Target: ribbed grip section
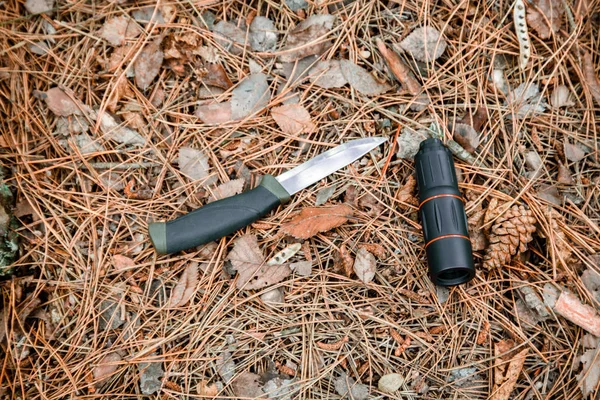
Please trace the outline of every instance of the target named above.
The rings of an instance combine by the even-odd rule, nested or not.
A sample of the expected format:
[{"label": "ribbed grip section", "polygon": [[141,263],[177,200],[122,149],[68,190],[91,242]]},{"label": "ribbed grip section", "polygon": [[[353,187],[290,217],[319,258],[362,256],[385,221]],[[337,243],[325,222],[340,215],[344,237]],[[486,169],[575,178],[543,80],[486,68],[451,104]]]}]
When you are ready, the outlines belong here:
[{"label": "ribbed grip section", "polygon": [[465,211],[458,187],[455,169],[451,153],[439,139],[429,139],[421,142],[420,149],[415,158],[420,205],[419,210],[425,243],[430,277],[434,283],[444,286],[451,286],[465,283],[472,279],[475,273]]}]

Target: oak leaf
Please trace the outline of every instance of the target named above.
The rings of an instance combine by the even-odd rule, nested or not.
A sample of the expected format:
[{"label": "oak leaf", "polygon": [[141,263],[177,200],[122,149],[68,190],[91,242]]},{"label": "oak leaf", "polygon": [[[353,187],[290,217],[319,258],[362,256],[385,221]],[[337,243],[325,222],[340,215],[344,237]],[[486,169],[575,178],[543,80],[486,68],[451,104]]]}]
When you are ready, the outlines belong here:
[{"label": "oak leaf", "polygon": [[281,230],[287,234],[300,239],[307,239],[321,232],[328,231],[341,225],[347,222],[349,218],[353,215],[353,211],[351,207],[345,204],[342,204],[330,207],[315,207],[305,208],[288,222],[282,225]]},{"label": "oak leaf", "polygon": [[362,282],[367,283],[371,282],[375,276],[376,268],[376,260],[373,254],[372,254],[365,248],[361,247],[357,252],[353,268],[357,276]]},{"label": "oak leaf", "polygon": [[256,236],[252,235],[244,235],[235,240],[234,246],[227,258],[232,264],[232,268],[238,272],[238,279],[235,286],[239,289],[251,290],[263,288],[272,285],[281,281],[291,274],[291,269],[287,264],[279,265],[267,265],[260,249],[259,249]]},{"label": "oak leaf", "polygon": [[272,116],[283,132],[292,135],[304,133],[309,133],[313,131],[316,125],[311,120],[309,112],[302,106],[298,104],[286,104],[282,106],[274,108],[271,111]]},{"label": "oak leaf", "polygon": [[49,108],[55,115],[60,116],[68,116],[74,114],[78,115],[83,114],[77,104],[73,101],[71,97],[58,87],[54,87],[45,92],[45,100]]},{"label": "oak leaf", "polygon": [[430,62],[440,57],[444,52],[447,46],[447,43],[439,31],[432,27],[426,26],[417,28],[400,43],[400,47],[411,54],[415,59],[424,62]]},{"label": "oak leaf", "polygon": [[369,96],[373,96],[381,94],[390,90],[391,86],[385,82],[378,82],[368,71],[348,60],[340,60],[340,68],[344,77],[349,83],[352,88],[365,95]]},{"label": "oak leaf", "polygon": [[191,262],[181,275],[178,282],[172,291],[169,303],[169,307],[175,307],[184,306],[194,295],[198,281],[198,262]]},{"label": "oak leaf", "polygon": [[561,0],[534,0],[527,9],[527,16],[526,14],[527,23],[538,33],[540,38],[545,39],[550,38],[551,34],[557,32],[560,28],[562,23],[562,19],[565,9]]},{"label": "oak leaf", "polygon": [[317,55],[321,54],[331,45],[331,41],[325,38],[332,28],[336,17],[328,14],[316,14],[307,18],[288,33],[286,44],[281,50],[281,54],[279,58],[281,62],[291,62],[312,55]]}]

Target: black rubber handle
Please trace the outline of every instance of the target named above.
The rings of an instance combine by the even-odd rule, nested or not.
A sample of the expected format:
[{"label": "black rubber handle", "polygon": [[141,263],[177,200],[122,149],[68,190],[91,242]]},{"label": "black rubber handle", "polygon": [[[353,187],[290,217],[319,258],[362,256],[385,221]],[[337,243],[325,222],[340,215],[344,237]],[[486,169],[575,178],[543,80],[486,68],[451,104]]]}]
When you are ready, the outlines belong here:
[{"label": "black rubber handle", "polygon": [[247,192],[210,203],[172,221],[153,223],[149,225],[149,234],[157,252],[161,254],[174,253],[201,245],[228,235],[250,224],[265,215],[270,211],[289,199],[289,195],[272,176],[266,175],[259,186]]},{"label": "black rubber handle", "polygon": [[465,210],[457,183],[456,174],[451,152],[443,144],[439,139],[427,139],[421,143],[419,151],[415,157],[415,163],[420,202],[419,211],[423,231],[430,277],[435,284],[446,286],[452,286],[468,282],[474,277],[475,272]]}]

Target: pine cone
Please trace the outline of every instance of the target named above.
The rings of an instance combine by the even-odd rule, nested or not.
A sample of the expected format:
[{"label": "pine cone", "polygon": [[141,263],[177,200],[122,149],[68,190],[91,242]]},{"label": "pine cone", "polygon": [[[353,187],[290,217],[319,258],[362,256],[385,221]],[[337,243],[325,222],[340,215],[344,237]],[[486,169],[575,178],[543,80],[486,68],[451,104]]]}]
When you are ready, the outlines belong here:
[{"label": "pine cone", "polygon": [[497,219],[492,227],[489,239],[489,244],[484,261],[484,266],[488,269],[497,268],[510,262],[512,256],[525,251],[528,243],[532,240],[532,235],[536,230],[535,225],[536,221],[531,211],[522,206],[514,205]]}]

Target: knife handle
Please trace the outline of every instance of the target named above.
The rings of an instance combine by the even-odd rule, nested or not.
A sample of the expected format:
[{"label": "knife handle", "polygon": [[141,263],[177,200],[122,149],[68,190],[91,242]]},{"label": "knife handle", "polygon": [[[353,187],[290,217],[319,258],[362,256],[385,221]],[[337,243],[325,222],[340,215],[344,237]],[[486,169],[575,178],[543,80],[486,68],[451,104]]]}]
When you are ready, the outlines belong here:
[{"label": "knife handle", "polygon": [[172,221],[150,223],[148,229],[150,238],[158,254],[169,254],[192,248],[226,236],[250,224],[260,218],[279,205],[288,201],[290,196],[280,183],[271,175],[265,175],[262,179],[260,185],[253,189],[238,195],[215,201],[195,210]]}]

